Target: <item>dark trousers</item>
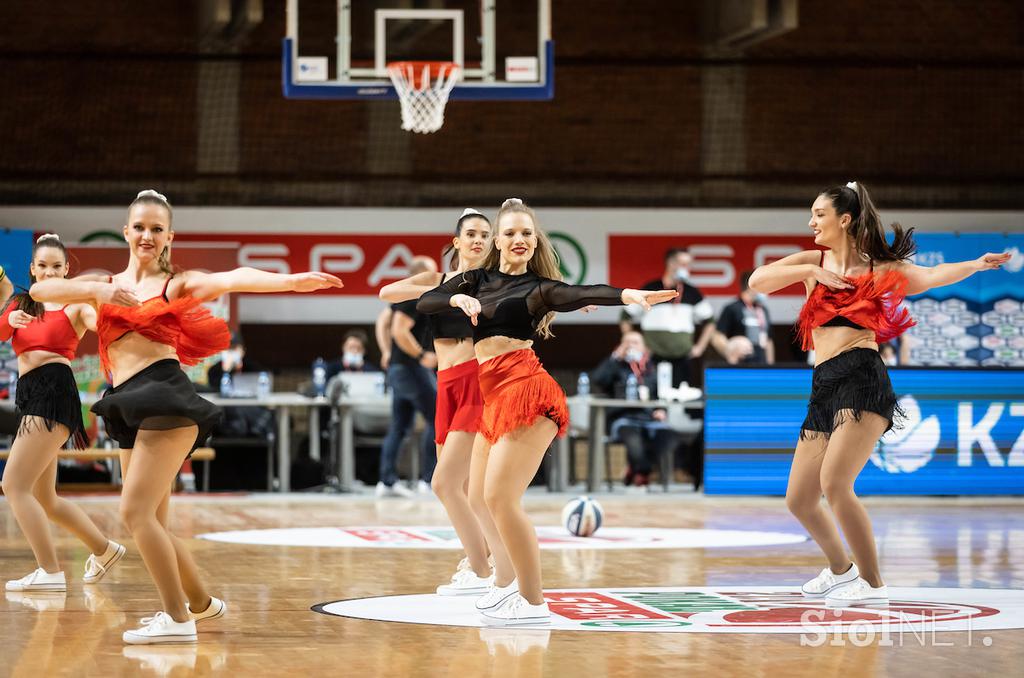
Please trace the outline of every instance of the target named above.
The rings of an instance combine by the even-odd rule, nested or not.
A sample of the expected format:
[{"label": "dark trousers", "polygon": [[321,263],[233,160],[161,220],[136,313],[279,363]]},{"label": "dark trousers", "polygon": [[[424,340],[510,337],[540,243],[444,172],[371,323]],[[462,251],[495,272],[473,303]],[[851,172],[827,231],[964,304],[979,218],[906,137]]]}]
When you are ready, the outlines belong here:
[{"label": "dark trousers", "polygon": [[380,466],[380,480],[389,487],[398,481],[397,460],[402,443],[412,428],[416,411],[421,412],[426,424],[421,439],[421,479],[429,483],[436,465],[435,430],[436,381],[432,371],[420,366],[413,367],[400,364],[391,364],[388,369],[388,379],[392,393],[392,420],[381,449]]},{"label": "dark trousers", "polygon": [[677,432],[667,429],[648,429],[641,425],[627,425],[618,429],[618,436],[627,449],[627,454],[631,471],[636,474],[649,475],[662,454],[670,454],[678,444],[680,436]]}]

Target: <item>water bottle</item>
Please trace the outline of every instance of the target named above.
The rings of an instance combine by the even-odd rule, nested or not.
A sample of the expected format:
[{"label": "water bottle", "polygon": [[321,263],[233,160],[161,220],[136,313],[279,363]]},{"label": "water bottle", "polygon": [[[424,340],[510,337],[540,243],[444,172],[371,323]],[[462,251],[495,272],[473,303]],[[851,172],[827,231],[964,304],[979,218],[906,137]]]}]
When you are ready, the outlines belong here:
[{"label": "water bottle", "polygon": [[386,379],[382,378],[376,382],[376,393],[377,397],[382,398],[386,397]]},{"label": "water bottle", "polygon": [[639,400],[638,381],[636,375],[631,372],[626,379],[625,390],[625,396],[626,400],[633,401]]},{"label": "water bottle", "polygon": [[8,397],[10,401],[14,402],[16,399],[16,391],[17,387],[18,375],[16,371],[10,370],[8,377],[8,387],[9,393]]},{"label": "water bottle", "polygon": [[578,379],[577,388],[577,395],[587,397],[590,395],[590,384],[589,375],[585,372],[581,372]]},{"label": "water bottle", "polygon": [[321,357],[317,357],[313,364],[312,375],[312,379],[314,390],[316,397],[324,397],[326,392],[326,365],[325,360]]},{"label": "water bottle", "polygon": [[231,398],[233,391],[232,378],[230,372],[224,371],[220,380],[219,389],[220,397],[225,398]]},{"label": "water bottle", "polygon": [[658,396],[661,400],[667,398],[669,393],[673,386],[673,368],[671,363],[664,361],[657,364],[657,378]]},{"label": "water bottle", "polygon": [[264,371],[259,373],[257,387],[257,397],[262,400],[266,399],[270,396],[271,390],[270,377],[268,373]]}]

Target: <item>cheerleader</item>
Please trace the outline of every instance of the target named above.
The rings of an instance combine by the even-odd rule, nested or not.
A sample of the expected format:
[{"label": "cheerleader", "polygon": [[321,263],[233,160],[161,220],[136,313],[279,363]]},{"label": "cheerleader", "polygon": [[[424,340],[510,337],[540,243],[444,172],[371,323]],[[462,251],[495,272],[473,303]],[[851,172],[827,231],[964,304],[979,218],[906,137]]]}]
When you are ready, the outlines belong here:
[{"label": "cheerleader", "polygon": [[[439,595],[482,595],[493,585],[494,576],[487,554],[490,545],[499,575],[510,580],[514,577],[511,563],[500,542],[497,530],[482,501],[471,507],[468,492],[471,470],[482,471],[480,464],[473,466],[475,440],[484,441],[477,436],[483,411],[483,399],[480,391],[477,361],[472,340],[473,328],[465,314],[460,309],[449,309],[443,313],[427,316],[439,368],[435,422],[435,442],[438,447],[438,463],[432,479],[432,489],[442,503],[466,553],[449,582],[436,588]],[[425,272],[386,286],[380,290],[380,298],[393,304],[414,300],[449,279],[479,266],[487,251],[491,236],[491,224],[484,215],[474,209],[465,209],[457,222],[453,239],[445,251],[452,253],[448,273]]]},{"label": "cheerleader", "polygon": [[217,407],[198,396],[180,364],[191,365],[230,346],[230,335],[225,322],[212,316],[202,303],[230,292],[308,292],[342,285],[335,276],[313,272],[282,276],[245,267],[220,273],[175,270],[171,265],[172,209],[166,198],[154,190],[141,191],[130,207],[123,233],[131,251],[126,269],[104,281],[46,280],[32,285],[32,298],[51,303],[90,303],[97,309],[101,364],[114,384],[91,409],[104,419],[107,432],[123,449],[124,481],[120,511],[160,595],[162,610],[142,621],[142,627],[124,632],[124,642],[133,644],[196,642],[196,622],[221,617],[226,609],[224,602],[207,594],[190,553],[166,526],[170,488],[181,464],[206,438],[221,414]]},{"label": "cheerleader", "polygon": [[[873,532],[868,514],[854,492],[854,483],[879,439],[901,415],[878,345],[895,338],[915,323],[901,304],[903,297],[961,281],[978,271],[998,268],[1010,258],[1010,254],[986,254],[975,260],[923,268],[908,261],[915,249],[911,232],[893,223],[894,239],[888,244],[883,223],[864,185],[854,182],[824,190],[812,204],[810,224],[818,250],[803,251],[757,269],[748,282],[754,292],[770,293],[802,281],[808,296],[798,319],[798,334],[805,350],[814,349],[815,363],[807,415],[801,427],[786,494],[787,505],[822,550],[829,563],[819,575],[801,587],[807,598],[824,598],[827,606],[842,607],[858,604],[888,604],[888,592],[880,574]],[[819,502],[823,493],[853,553],[852,563],[845,550],[835,523]]]},{"label": "cheerleader", "polygon": [[554,312],[576,310],[591,305],[620,305],[636,303],[646,307],[676,297],[675,290],[653,291],[625,290],[604,285],[575,286],[562,283],[556,257],[546,234],[540,229],[532,210],[516,198],[504,201],[496,220],[496,235],[480,268],[456,276],[421,297],[417,309],[426,314],[446,313],[450,308],[462,309],[472,323],[484,408],[480,431],[486,443],[480,447],[481,470],[471,472],[470,498],[479,493],[494,521],[501,542],[512,561],[514,578],[505,578],[497,571],[494,585],[476,603],[485,623],[497,625],[534,624],[550,621],[550,614],[542,592],[539,548],[535,530],[520,502],[554,436],[566,433],[569,416],[564,392],[544,369],[532,349],[532,336],[550,337]]},{"label": "cheerleader", "polygon": [[[96,312],[89,304],[41,304],[24,292],[10,297],[0,313],[0,341],[11,340],[18,359],[19,380],[16,401],[19,426],[3,476],[3,491],[37,561],[38,568],[23,578],[6,582],[6,591],[66,591],[66,577],[60,566],[47,522],[47,518],[75,535],[91,552],[86,562],[83,583],[97,583],[125,555],[125,547],[106,538],[89,517],[76,505],[58,496],[55,491],[58,453],[69,441],[76,450],[88,447],[78,387],[71,367],[80,339],[88,329],[96,329]],[[33,281],[62,279],[70,272],[66,249],[57,235],[47,234],[39,238],[33,246],[30,273]]]}]

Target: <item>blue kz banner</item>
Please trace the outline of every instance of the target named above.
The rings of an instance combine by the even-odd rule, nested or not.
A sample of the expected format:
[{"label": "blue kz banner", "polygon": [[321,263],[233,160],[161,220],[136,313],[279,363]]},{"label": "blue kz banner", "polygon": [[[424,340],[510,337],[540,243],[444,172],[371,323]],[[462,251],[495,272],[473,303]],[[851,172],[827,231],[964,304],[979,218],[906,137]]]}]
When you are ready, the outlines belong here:
[{"label": "blue kz banner", "polygon": [[[900,495],[1024,495],[1024,369],[890,368],[890,376],[901,405],[908,415],[901,428],[884,436],[854,486],[859,494]],[[783,495],[811,384],[810,368],[746,368],[714,367],[705,370],[705,438],[706,442],[705,489],[706,494]]]}]

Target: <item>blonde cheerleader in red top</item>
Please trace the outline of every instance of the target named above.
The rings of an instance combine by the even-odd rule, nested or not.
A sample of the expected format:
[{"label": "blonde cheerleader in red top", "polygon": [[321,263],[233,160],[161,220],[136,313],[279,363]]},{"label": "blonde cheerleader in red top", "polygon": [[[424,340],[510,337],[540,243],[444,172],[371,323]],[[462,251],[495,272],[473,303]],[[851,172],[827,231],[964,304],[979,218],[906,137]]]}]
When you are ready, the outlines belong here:
[{"label": "blonde cheerleader in red top", "polygon": [[[85,584],[97,583],[123,556],[126,547],[107,539],[86,514],[76,505],[58,496],[55,491],[58,451],[70,441],[77,450],[88,446],[78,388],[71,367],[80,339],[88,329],[96,330],[96,312],[89,304],[41,304],[23,292],[9,298],[0,313],[0,341],[11,340],[18,359],[19,379],[16,401],[19,427],[3,476],[4,494],[35,555],[38,567],[27,576],[7,582],[6,591],[66,591],[66,579],[58,561],[47,518],[71,532],[90,549],[83,578]],[[48,234],[39,238],[33,247],[30,271],[33,280],[63,279],[69,272],[67,253],[58,235]]]},{"label": "blonde cheerleader in red top", "polygon": [[[801,427],[786,494],[787,505],[823,551],[829,565],[801,588],[808,598],[824,598],[828,606],[843,607],[859,604],[888,604],[888,594],[879,571],[874,538],[869,517],[854,491],[854,483],[880,437],[899,419],[898,403],[877,347],[915,324],[901,304],[905,296],[956,283],[979,271],[999,268],[1011,255],[988,253],[975,260],[923,268],[908,261],[915,250],[911,232],[893,223],[894,240],[888,245],[883,224],[865,186],[854,182],[823,191],[812,205],[810,222],[815,244],[825,249],[803,251],[757,269],[749,280],[752,291],[770,293],[802,281],[808,294],[797,325],[803,348],[815,350],[815,364],[807,416]],[[819,502],[823,493],[853,553],[853,562],[848,558],[835,523]]]},{"label": "blonde cheerleader in red top", "polygon": [[122,635],[126,643],[139,644],[196,641],[196,622],[217,618],[225,613],[224,602],[209,595],[202,584],[195,564],[184,545],[166,528],[170,487],[184,460],[202,443],[220,416],[219,408],[200,397],[179,365],[190,365],[227,348],[231,339],[226,324],[209,313],[201,304],[229,292],[308,292],[342,285],[336,277],[324,273],[274,274],[245,267],[222,273],[176,272],[170,265],[170,247],[174,236],[171,205],[159,192],[142,190],[130,206],[123,233],[131,252],[126,270],[106,280],[46,280],[32,285],[31,294],[35,300],[56,303],[89,303],[97,309],[101,359],[113,385],[92,409],[104,419],[108,433],[121,445],[124,472],[121,514],[159,591],[163,610]]}]

